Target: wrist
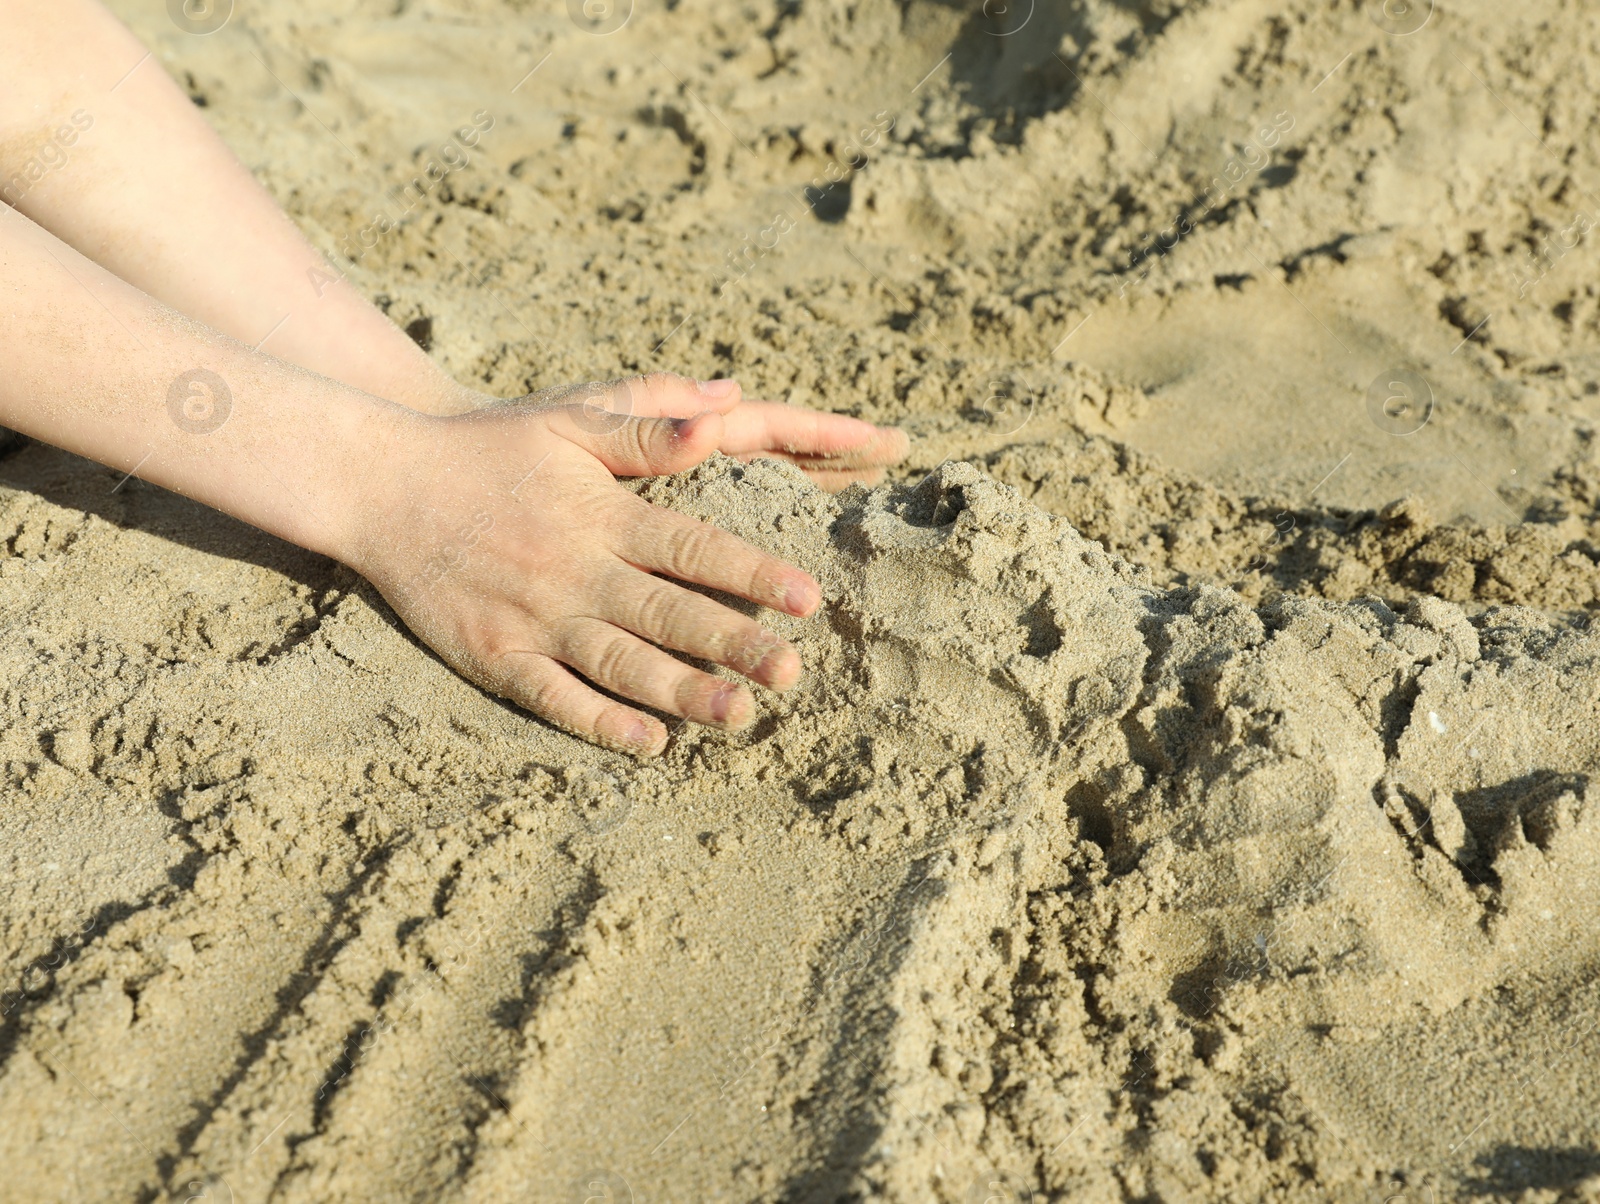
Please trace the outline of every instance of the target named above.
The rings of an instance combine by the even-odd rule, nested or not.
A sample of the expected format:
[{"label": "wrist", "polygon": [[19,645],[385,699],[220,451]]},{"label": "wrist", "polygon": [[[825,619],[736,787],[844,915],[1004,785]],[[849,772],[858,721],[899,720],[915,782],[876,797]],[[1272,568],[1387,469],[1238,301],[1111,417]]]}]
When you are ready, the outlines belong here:
[{"label": "wrist", "polygon": [[220,423],[210,430],[193,433],[166,432],[166,445],[142,475],[288,541],[361,571],[377,543],[376,531],[395,507],[397,487],[405,482],[409,448],[424,445],[415,432],[420,425],[437,421],[396,403],[296,368],[285,371],[278,363],[245,361],[219,364],[219,376],[228,389]]},{"label": "wrist", "polygon": [[419,413],[440,417],[452,416],[481,408],[494,400],[460,384],[424,352],[409,344],[408,353],[390,361],[381,371],[371,368],[345,381],[353,386]]},{"label": "wrist", "polygon": [[441,371],[439,380],[430,383],[417,391],[412,398],[401,403],[418,412],[436,417],[450,417],[474,411],[494,403],[497,399],[461,385]]},{"label": "wrist", "polygon": [[414,478],[415,451],[437,444],[439,434],[435,428],[444,418],[401,403],[382,404],[340,424],[338,462],[333,471],[340,483],[331,519],[320,533],[327,541],[323,547],[305,544],[369,578],[383,561],[392,555],[398,531],[405,530],[409,487]]}]

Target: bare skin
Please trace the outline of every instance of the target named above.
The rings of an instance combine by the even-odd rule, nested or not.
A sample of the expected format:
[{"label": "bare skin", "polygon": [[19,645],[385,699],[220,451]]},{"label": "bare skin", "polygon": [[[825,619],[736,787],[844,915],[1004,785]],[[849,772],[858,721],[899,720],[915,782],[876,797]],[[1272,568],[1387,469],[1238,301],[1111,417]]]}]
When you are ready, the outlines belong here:
[{"label": "bare skin", "polygon": [[904,434],[849,418],[743,399],[734,381],[701,383],[669,375],[550,390],[510,404],[461,387],[330,267],[213,133],[132,35],[92,0],[44,6],[0,0],[0,198],[0,272],[8,297],[0,312],[0,424],[179,492],[351,566],[371,580],[417,634],[466,677],[565,729],[611,747],[648,755],[662,750],[668,732],[654,711],[733,729],[752,720],[756,704],[748,688],[689,667],[666,648],[727,666],[769,689],[789,689],[801,674],[797,652],[755,622],[670,580],[698,583],[803,617],[820,605],[820,590],[807,574],[717,529],[640,501],[614,478],[680,472],[713,453],[790,459],[826,488],[876,480],[906,453]]}]

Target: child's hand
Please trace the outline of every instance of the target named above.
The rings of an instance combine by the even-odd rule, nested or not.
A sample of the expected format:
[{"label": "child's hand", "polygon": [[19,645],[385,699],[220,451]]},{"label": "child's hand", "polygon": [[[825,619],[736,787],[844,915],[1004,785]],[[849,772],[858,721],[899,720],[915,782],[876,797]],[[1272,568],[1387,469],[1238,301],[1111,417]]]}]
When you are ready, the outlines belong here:
[{"label": "child's hand", "polygon": [[617,484],[613,476],[659,475],[686,470],[720,447],[758,448],[773,440],[800,449],[796,455],[868,445],[875,428],[847,419],[813,419],[810,431],[795,428],[782,407],[760,407],[735,423],[719,412],[738,408],[736,387],[704,392],[696,382],[670,375],[549,391],[519,402],[452,417],[408,417],[369,483],[377,497],[348,561],[374,584],[417,635],[465,676],[565,729],[608,746],[651,755],[662,751],[668,734],[660,720],[604,696],[594,686],[663,712],[726,728],[741,728],[754,718],[754,700],[745,688],[700,671],[661,650],[665,647],[725,665],[773,689],[787,690],[802,671],[797,651],[752,620],[655,574],[700,584],[802,617],[820,603],[820,587],[806,574],[714,527],[648,504]]},{"label": "child's hand", "polygon": [[[133,70],[150,54],[97,4],[70,0],[65,8],[6,4],[0,51],[0,164],[9,179],[45,112],[84,112],[96,133],[74,148],[74,174],[49,173],[0,206],[0,275],[8,290],[0,314],[0,423],[182,493],[307,548],[343,558],[370,578],[419,636],[468,677],[572,731],[618,747],[655,753],[665,744],[665,726],[595,689],[702,722],[738,727],[754,716],[751,694],[671,658],[662,647],[721,663],[777,690],[792,686],[801,672],[797,653],[754,622],[658,575],[706,585],[802,616],[815,610],[821,594],[810,577],[718,530],[646,504],[617,484],[612,475],[678,472],[718,449],[745,459],[767,454],[794,462],[827,489],[875,480],[906,451],[904,436],[853,419],[740,400],[732,381],[706,390],[674,376],[550,392],[500,406],[459,386],[315,252],[197,114],[187,95],[157,70]],[[198,372],[210,381],[206,422],[188,422],[185,390]],[[114,97],[92,81],[118,78]]]}]

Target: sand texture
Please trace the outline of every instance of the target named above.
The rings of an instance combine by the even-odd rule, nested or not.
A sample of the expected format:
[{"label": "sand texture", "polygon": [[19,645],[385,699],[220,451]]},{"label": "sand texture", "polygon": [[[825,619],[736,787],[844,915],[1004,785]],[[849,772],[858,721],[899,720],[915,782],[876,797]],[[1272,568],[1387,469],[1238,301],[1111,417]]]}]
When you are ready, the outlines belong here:
[{"label": "sand texture", "polygon": [[[643,6],[607,35],[550,6],[280,3],[193,38],[153,6],[117,6],[310,236],[459,376],[500,394],[660,368],[737,375],[749,392],[907,425],[913,461],[886,486],[829,497],[788,466],[723,460],[636,489],[804,565],[825,587],[817,620],[765,616],[802,650],[808,676],[737,737],[680,726],[662,760],[642,765],[559,734],[456,677],[350,572],[139,481],[34,444],[0,452],[0,858],[8,883],[0,933],[0,1198],[21,1200],[532,1201],[1600,1201],[1600,460],[1596,9],[1563,0],[1401,6],[1290,0],[1023,0],[1003,14],[930,1]],[[494,124],[436,189],[406,201],[400,187],[479,111]],[[1373,407],[1368,387],[1407,372],[1432,400]]]}]

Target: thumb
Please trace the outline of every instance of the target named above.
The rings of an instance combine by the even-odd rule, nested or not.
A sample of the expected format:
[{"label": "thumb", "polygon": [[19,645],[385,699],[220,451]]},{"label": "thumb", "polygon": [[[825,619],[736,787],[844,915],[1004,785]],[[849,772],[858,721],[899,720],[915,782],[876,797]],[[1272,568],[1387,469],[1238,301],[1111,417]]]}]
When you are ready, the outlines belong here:
[{"label": "thumb", "polygon": [[564,412],[552,420],[552,428],[576,445],[591,453],[615,476],[644,476],[667,475],[683,471],[701,462],[717,449],[725,431],[721,414],[708,412],[685,418],[626,418],[610,429],[595,429],[598,424],[576,421],[571,412]]}]

